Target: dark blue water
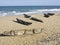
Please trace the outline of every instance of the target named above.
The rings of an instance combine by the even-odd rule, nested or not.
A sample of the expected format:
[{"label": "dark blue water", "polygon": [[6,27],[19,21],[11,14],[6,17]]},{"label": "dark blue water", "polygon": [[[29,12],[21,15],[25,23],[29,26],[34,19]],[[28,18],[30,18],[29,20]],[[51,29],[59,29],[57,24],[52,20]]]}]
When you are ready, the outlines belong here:
[{"label": "dark blue water", "polygon": [[18,15],[26,13],[26,14],[33,13],[39,13],[52,11],[60,11],[60,6],[0,6],[0,16],[13,15]]},{"label": "dark blue water", "polygon": [[12,11],[16,11],[20,12],[18,11],[23,12],[29,12],[27,11],[32,10],[45,9],[59,9],[60,7],[60,6],[0,6],[0,11],[7,11],[5,12]]}]

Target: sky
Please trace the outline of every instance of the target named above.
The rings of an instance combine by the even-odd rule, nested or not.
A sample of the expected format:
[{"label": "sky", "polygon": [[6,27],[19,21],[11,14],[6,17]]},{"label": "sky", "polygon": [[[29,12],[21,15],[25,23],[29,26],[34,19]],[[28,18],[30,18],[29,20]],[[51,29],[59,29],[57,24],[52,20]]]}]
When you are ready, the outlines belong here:
[{"label": "sky", "polygon": [[50,6],[55,5],[53,6],[57,5],[60,5],[60,0],[0,0],[0,6]]}]

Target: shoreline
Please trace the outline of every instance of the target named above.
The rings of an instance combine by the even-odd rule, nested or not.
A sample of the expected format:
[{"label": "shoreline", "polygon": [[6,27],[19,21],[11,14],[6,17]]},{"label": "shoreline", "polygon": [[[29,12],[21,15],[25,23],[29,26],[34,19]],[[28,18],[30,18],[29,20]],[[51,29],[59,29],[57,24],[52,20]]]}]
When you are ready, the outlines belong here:
[{"label": "shoreline", "polygon": [[25,11],[20,12],[22,11],[13,11],[15,10],[11,11],[7,11],[9,12],[4,11],[0,11],[0,16],[8,16],[17,15],[30,14],[30,15],[34,14],[38,14],[49,13],[49,12],[54,13],[59,13],[60,12],[60,8],[56,9],[55,8],[53,9],[34,9],[27,11],[23,12]]}]

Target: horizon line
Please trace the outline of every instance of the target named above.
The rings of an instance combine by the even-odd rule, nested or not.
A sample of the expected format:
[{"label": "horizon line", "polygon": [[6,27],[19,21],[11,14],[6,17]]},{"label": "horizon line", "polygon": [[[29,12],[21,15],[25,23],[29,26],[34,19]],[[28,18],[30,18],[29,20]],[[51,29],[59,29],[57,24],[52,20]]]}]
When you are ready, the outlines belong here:
[{"label": "horizon line", "polygon": [[0,5],[3,6],[60,6],[60,5]]}]

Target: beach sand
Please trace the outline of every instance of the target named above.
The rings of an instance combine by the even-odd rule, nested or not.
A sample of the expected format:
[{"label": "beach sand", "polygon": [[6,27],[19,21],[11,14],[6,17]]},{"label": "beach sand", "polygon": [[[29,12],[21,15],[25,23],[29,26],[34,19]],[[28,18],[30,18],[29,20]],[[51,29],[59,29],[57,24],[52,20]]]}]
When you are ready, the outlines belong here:
[{"label": "beach sand", "polygon": [[[40,40],[46,38],[52,34],[55,33],[60,33],[60,17],[59,13],[56,13],[55,15],[48,17],[50,18],[45,18],[43,14],[31,14],[31,17],[34,17],[39,19],[43,21],[43,23],[31,20],[29,19],[31,18],[26,18],[22,15],[18,16],[8,16],[0,17],[0,33],[3,33],[5,31],[15,30],[28,29],[38,29],[43,28],[43,31],[41,33],[37,34],[30,35],[16,36],[0,36],[0,45],[41,45],[37,43],[37,40]],[[21,19],[25,21],[32,22],[32,24],[28,26],[24,25],[14,22],[15,20],[16,22],[16,18],[17,18]]]}]

